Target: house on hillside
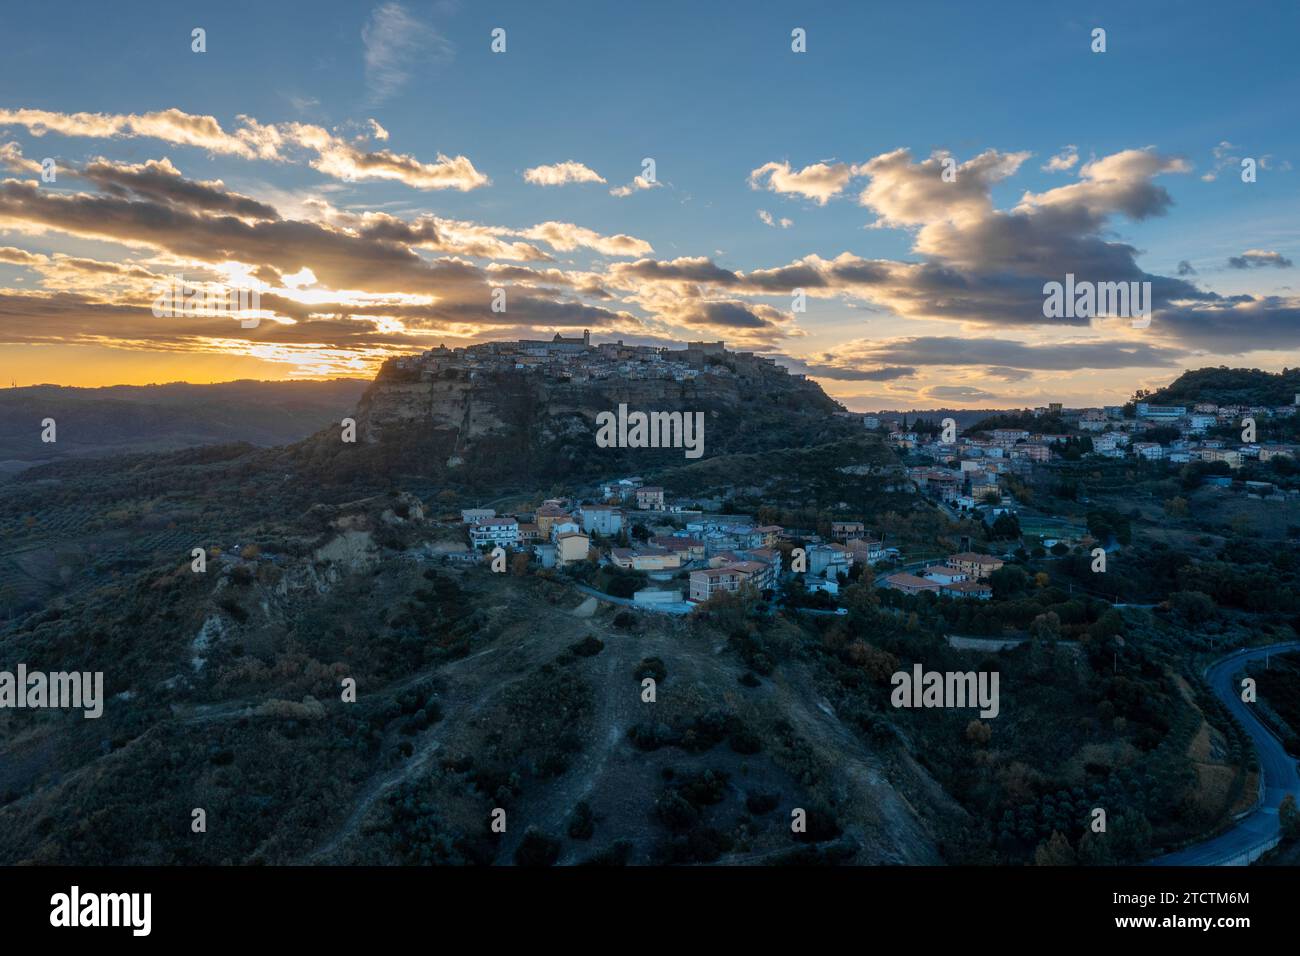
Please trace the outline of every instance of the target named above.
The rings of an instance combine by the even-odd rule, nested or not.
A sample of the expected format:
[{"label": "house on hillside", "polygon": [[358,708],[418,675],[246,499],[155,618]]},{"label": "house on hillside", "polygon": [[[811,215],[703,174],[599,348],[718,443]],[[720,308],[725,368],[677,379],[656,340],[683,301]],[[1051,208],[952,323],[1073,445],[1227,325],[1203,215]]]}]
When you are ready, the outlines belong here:
[{"label": "house on hillside", "polygon": [[1004,561],[993,556],[969,552],[950,555],[946,562],[949,567],[964,572],[969,580],[984,580],[995,571],[1004,566]]}]

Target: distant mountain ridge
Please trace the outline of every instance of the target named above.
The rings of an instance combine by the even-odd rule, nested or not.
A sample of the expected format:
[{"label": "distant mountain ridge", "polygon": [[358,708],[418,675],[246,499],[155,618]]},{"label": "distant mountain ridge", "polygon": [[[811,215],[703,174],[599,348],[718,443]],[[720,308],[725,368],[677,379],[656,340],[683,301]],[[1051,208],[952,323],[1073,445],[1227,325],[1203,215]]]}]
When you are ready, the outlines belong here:
[{"label": "distant mountain ridge", "polygon": [[[324,381],[292,381],[270,382],[243,380],[208,385],[183,383],[92,388],[41,385],[0,390],[0,473],[17,471],[34,464],[71,456],[96,456],[126,452],[168,451],[193,446],[241,442],[262,446],[281,445],[296,441],[347,414],[370,383],[362,379],[339,379]],[[41,441],[42,423],[47,417],[55,420],[57,441],[48,443]]]}]

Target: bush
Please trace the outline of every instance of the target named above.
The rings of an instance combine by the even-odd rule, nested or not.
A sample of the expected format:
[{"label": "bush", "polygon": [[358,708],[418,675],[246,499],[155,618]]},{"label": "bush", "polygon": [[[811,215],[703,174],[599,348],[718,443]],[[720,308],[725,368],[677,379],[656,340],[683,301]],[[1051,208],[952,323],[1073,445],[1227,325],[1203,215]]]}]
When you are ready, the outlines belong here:
[{"label": "bush", "polygon": [[570,646],[569,651],[573,654],[586,657],[590,657],[594,656],[602,651],[604,647],[604,643],[592,635],[588,635],[582,640]]},{"label": "bush", "polygon": [[583,861],[580,865],[589,866],[625,866],[633,848],[631,841],[625,840],[618,840],[607,849]]},{"label": "bush", "polygon": [[530,826],[514,856],[515,864],[522,866],[551,866],[559,859],[560,843]]},{"label": "bush", "polygon": [[587,801],[579,801],[569,821],[567,831],[570,838],[577,840],[586,840],[591,839],[594,833],[594,815]]},{"label": "bush", "polygon": [[659,657],[650,657],[642,660],[633,674],[638,683],[648,677],[652,678],[658,683],[662,683],[666,676],[667,671],[664,663]]},{"label": "bush", "polygon": [[775,793],[767,793],[759,792],[748,795],[746,799],[746,807],[749,812],[757,817],[774,811],[779,803],[779,795]]}]

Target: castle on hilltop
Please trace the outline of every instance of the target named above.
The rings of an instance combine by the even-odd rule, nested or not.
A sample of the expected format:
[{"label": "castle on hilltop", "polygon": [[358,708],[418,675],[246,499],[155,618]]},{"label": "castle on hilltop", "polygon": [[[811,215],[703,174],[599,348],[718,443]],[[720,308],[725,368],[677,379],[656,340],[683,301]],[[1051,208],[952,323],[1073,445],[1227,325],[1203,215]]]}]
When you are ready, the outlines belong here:
[{"label": "castle on hilltop", "polygon": [[416,356],[405,356],[389,361],[393,375],[431,379],[449,370],[460,370],[473,378],[482,373],[538,371],[555,380],[581,383],[610,379],[654,379],[690,382],[702,375],[751,379],[774,374],[788,381],[803,381],[804,375],[791,373],[772,358],[749,352],[728,352],[723,341],[686,343],[684,348],[626,344],[621,340],[593,345],[590,330],[584,330],[581,337],[567,337],[557,332],[551,339],[486,342],[450,350],[444,344]]}]

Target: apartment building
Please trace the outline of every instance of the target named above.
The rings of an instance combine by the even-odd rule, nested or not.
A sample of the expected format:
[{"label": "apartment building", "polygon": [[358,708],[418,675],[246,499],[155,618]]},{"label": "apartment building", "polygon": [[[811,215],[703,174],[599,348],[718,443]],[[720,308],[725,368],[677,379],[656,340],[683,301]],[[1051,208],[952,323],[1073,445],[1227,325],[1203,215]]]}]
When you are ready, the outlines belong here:
[{"label": "apartment building", "polygon": [[690,574],[689,599],[695,602],[706,602],[716,593],[720,591],[734,592],[739,589],[742,581],[741,574],[731,567],[695,570]]},{"label": "apartment building", "polygon": [[519,522],[513,517],[484,519],[470,526],[469,533],[471,544],[477,548],[485,545],[496,546],[513,546],[519,541]]},{"label": "apartment building", "polygon": [[946,562],[949,567],[965,573],[968,579],[977,581],[986,579],[989,575],[1003,566],[1005,562],[993,556],[969,552],[950,555]]}]

